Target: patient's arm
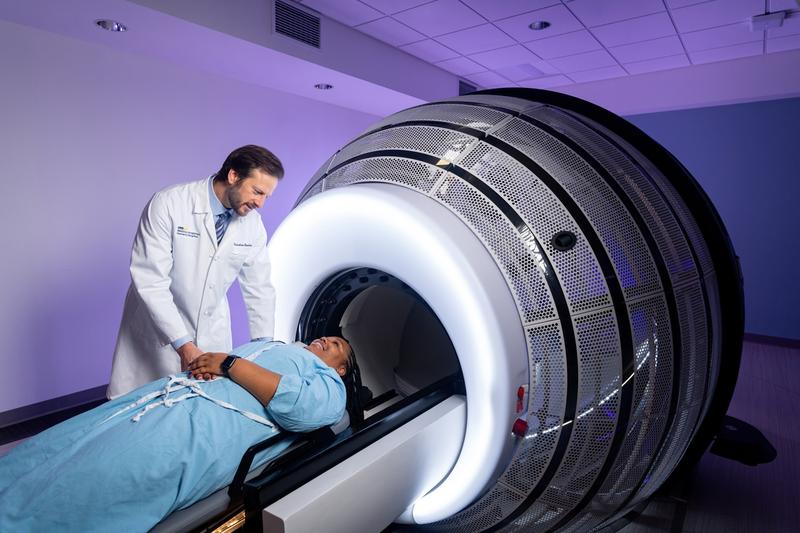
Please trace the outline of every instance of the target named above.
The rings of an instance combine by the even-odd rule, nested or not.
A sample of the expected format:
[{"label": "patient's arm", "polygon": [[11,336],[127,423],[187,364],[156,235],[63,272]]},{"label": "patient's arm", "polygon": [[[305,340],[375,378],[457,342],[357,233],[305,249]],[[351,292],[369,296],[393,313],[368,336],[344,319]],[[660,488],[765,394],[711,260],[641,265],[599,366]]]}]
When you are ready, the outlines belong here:
[{"label": "patient's arm", "polygon": [[[239,358],[229,370],[229,377],[255,397],[265,406],[270,402],[274,395],[282,376],[245,359]],[[206,374],[222,375],[221,364],[229,354],[223,353],[205,353],[189,363],[188,368],[195,378],[202,379]]]}]

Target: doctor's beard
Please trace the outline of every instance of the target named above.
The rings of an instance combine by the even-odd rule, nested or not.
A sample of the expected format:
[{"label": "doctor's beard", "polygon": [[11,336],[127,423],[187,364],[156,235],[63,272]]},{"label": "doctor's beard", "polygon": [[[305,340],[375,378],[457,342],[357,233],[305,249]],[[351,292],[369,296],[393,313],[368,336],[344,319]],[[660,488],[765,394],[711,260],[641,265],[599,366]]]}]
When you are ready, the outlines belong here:
[{"label": "doctor's beard", "polygon": [[[228,190],[228,200],[230,205],[238,216],[245,216],[258,207],[244,201],[242,191],[242,186],[245,180],[240,180]],[[244,212],[241,211],[242,207],[246,209]]]}]

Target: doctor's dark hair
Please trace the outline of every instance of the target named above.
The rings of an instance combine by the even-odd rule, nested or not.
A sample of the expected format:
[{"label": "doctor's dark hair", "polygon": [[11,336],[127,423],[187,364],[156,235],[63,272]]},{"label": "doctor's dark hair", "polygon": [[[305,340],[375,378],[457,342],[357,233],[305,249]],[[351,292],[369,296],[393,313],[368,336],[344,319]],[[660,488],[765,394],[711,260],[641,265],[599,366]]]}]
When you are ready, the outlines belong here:
[{"label": "doctor's dark hair", "polygon": [[255,145],[247,145],[236,149],[228,155],[221,168],[216,175],[215,180],[226,181],[230,169],[232,169],[241,177],[247,177],[253,169],[259,169],[275,177],[279,180],[283,178],[284,174],[284,169],[280,160],[271,152],[265,148]]}]

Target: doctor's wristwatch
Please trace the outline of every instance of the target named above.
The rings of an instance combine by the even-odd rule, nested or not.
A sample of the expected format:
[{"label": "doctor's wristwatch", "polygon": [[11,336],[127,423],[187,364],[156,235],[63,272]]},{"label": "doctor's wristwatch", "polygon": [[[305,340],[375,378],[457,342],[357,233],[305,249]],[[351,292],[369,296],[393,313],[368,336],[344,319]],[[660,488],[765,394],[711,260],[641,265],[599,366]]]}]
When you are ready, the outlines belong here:
[{"label": "doctor's wristwatch", "polygon": [[239,358],[238,356],[232,355],[228,355],[223,361],[220,366],[222,372],[225,377],[230,378],[229,373],[230,370]]}]

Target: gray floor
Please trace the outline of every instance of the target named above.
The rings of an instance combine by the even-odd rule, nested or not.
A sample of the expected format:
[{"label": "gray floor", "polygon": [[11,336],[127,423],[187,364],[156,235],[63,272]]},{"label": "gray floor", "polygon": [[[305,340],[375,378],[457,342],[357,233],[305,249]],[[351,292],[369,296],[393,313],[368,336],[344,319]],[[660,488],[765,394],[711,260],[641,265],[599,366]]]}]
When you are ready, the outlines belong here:
[{"label": "gray floor", "polygon": [[638,519],[623,529],[621,533],[644,533],[670,531],[693,533],[739,532],[746,533],[800,532],[800,404],[800,349],[746,342],[738,382],[728,414],[751,424],[759,429],[778,451],[777,459],[771,463],[754,467],[750,467],[706,453],[687,485],[678,495],[686,501],[662,498],[651,503]]},{"label": "gray floor", "polygon": [[[671,496],[654,499],[635,521],[622,529],[622,533],[686,532],[691,533],[739,532],[744,533],[800,533],[800,403],[800,349],[745,342],[739,379],[728,414],[752,424],[762,431],[778,452],[778,458],[770,464],[750,467],[706,453],[687,485],[675,490]],[[8,452],[18,442],[0,446],[0,456]]]}]

